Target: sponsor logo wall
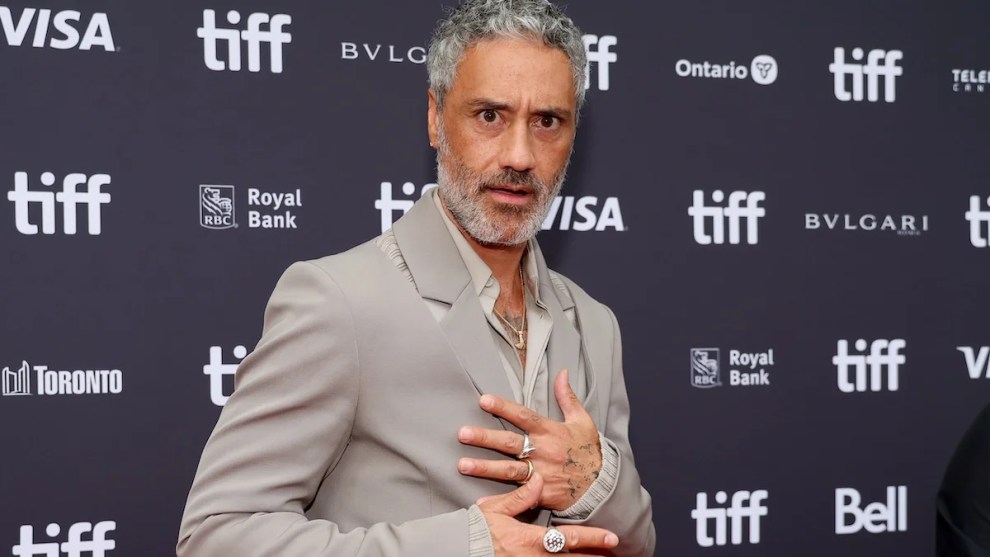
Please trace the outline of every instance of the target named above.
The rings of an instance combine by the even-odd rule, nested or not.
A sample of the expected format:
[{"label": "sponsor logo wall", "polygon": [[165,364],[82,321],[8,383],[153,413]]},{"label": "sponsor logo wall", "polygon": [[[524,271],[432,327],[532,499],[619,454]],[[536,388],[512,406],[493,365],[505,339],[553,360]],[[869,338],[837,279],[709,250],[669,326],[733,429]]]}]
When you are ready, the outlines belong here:
[{"label": "sponsor logo wall", "polygon": [[[539,238],[550,265],[613,309],[619,321],[636,464],[653,496],[659,555],[822,556],[926,555],[934,542],[933,499],[953,445],[990,396],[990,345],[983,308],[990,307],[990,218],[988,66],[990,5],[934,6],[928,15],[842,1],[788,12],[763,1],[751,4],[744,34],[737,14],[715,12],[697,3],[572,3],[567,12],[582,26],[587,98],[564,188],[552,201]],[[427,40],[443,9],[433,2],[311,3],[265,7],[244,2],[144,3],[68,7],[59,2],[0,3],[0,68],[6,70],[0,156],[0,251],[3,255],[0,350],[0,415],[6,426],[0,554],[36,556],[163,555],[173,550],[179,515],[205,441],[235,386],[235,372],[279,313],[264,313],[272,289],[288,264],[342,251],[383,233],[436,185],[435,156],[425,137]],[[935,40],[951,28],[953,41]]]}]

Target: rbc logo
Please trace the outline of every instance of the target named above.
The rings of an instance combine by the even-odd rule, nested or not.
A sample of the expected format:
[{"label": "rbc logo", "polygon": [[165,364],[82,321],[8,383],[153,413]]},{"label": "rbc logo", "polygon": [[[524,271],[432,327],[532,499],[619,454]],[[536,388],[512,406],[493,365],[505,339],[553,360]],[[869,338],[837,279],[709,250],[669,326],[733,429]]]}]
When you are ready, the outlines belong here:
[{"label": "rbc logo", "polygon": [[234,186],[220,185],[200,185],[200,225],[206,228],[218,230],[236,227],[234,207]]},{"label": "rbc logo", "polygon": [[[768,507],[762,503],[768,499],[768,490],[736,491],[731,498],[731,506],[727,508],[708,508],[708,493],[701,492],[696,494],[696,508],[692,510],[691,517],[696,520],[696,541],[701,547],[724,546],[727,542],[727,530],[732,530],[729,538],[734,546],[743,544],[743,520],[749,518],[748,539],[749,544],[758,544],[760,540],[760,518],[768,515]],[[727,493],[719,490],[714,497],[716,503],[723,505],[729,501]],[[714,538],[709,532],[709,520],[714,520]]]},{"label": "rbc logo", "polygon": [[[218,346],[211,346],[209,350],[209,363],[203,366],[203,373],[210,377],[210,393],[211,401],[217,406],[224,406],[229,398],[229,395],[224,395],[224,377],[234,377],[237,370],[239,363],[229,364],[223,362],[222,347]],[[247,350],[242,344],[234,347],[232,352],[234,357],[241,361],[247,354]]]},{"label": "rbc logo", "polygon": [[[703,190],[694,190],[693,195],[693,204],[688,209],[688,214],[693,217],[694,240],[700,245],[725,244],[725,229],[728,228],[728,243],[735,245],[741,242],[740,220],[746,219],[746,239],[748,244],[753,245],[758,244],[758,219],[764,217],[767,211],[758,204],[766,198],[765,193],[760,191],[751,192],[739,191],[731,192],[728,197],[728,207],[706,206]],[[714,203],[721,203],[726,199],[722,190],[715,190],[710,197]],[[711,224],[711,232],[709,233],[706,224],[709,220]]]},{"label": "rbc logo", "polygon": [[[69,557],[82,557],[86,555],[94,557],[105,557],[107,553],[115,548],[115,541],[106,537],[107,533],[115,530],[117,524],[113,521],[102,521],[94,525],[89,522],[83,522],[72,524],[69,528],[66,542],[60,543],[56,542],[34,543],[34,528],[30,525],[21,525],[19,543],[11,548],[13,557],[58,557],[62,555]],[[60,535],[61,527],[55,523],[50,523],[45,530],[48,538],[54,538]],[[83,540],[83,535],[91,532],[90,540]]]},{"label": "rbc logo", "polygon": [[[261,72],[261,59],[260,44],[265,43],[269,44],[270,58],[270,72],[275,73],[282,73],[283,68],[282,57],[282,45],[291,43],[291,34],[283,31],[283,27],[291,24],[291,16],[284,14],[271,15],[263,13],[253,13],[248,16],[246,30],[216,28],[215,10],[205,9],[203,13],[203,26],[197,29],[197,36],[204,41],[204,62],[209,69],[215,71],[241,71],[241,40],[247,44],[248,71],[253,72]],[[227,62],[222,61],[218,56],[217,41],[227,42]],[[241,14],[235,10],[227,12],[227,21],[234,26],[241,22]],[[267,30],[261,30],[264,23],[268,26]]]},{"label": "rbc logo", "polygon": [[[68,235],[77,234],[77,205],[85,205],[88,224],[88,235],[101,235],[101,205],[111,202],[111,194],[101,191],[102,187],[110,184],[112,178],[106,174],[96,174],[89,176],[79,173],[67,174],[62,182],[62,191],[56,193],[48,191],[28,190],[28,172],[15,172],[14,189],[7,194],[7,198],[14,203],[16,229],[23,235],[38,235],[39,227],[30,217],[30,207],[33,203],[41,206],[41,232],[46,235],[55,234],[56,203],[61,204],[63,209],[63,232]],[[41,184],[51,188],[56,182],[55,175],[51,172],[43,172],[40,178]],[[86,186],[86,192],[76,191],[81,184]]]},{"label": "rbc logo", "polygon": [[708,388],[717,387],[722,385],[720,378],[720,350],[717,348],[693,348],[690,353],[691,357],[691,385],[698,388]]}]

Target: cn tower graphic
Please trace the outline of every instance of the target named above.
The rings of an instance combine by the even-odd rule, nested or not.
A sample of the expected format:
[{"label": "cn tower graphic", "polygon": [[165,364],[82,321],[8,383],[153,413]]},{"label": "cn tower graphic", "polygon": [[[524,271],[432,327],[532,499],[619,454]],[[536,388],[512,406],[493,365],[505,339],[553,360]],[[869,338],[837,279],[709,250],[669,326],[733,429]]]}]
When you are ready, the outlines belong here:
[{"label": "cn tower graphic", "polygon": [[2,392],[2,396],[12,396],[31,395],[29,373],[31,368],[26,361],[22,361],[21,367],[17,370],[11,370],[9,366],[2,369],[2,375],[3,379]]}]

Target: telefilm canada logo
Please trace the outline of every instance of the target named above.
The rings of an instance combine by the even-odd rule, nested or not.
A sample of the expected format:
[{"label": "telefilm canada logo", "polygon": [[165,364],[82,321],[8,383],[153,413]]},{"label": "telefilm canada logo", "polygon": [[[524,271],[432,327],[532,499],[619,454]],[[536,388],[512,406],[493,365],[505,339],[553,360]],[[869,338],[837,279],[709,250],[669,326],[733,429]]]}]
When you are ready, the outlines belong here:
[{"label": "telefilm canada logo", "polygon": [[228,71],[237,72],[242,70],[242,53],[246,50],[247,66],[248,71],[255,73],[263,71],[263,52],[262,45],[266,45],[269,56],[267,71],[276,74],[283,73],[283,46],[292,42],[292,35],[284,29],[292,23],[291,15],[284,14],[270,14],[259,12],[248,14],[242,30],[242,14],[234,9],[226,12],[226,21],[231,27],[217,27],[217,13],[212,9],[203,9],[203,25],[197,29],[197,37],[203,40],[203,57],[205,66],[212,71]]},{"label": "telefilm canada logo", "polygon": [[116,541],[107,535],[115,531],[117,526],[116,521],[101,521],[96,523],[80,522],[72,524],[64,535],[66,541],[60,543],[56,540],[62,536],[62,527],[56,523],[49,523],[44,531],[46,536],[53,541],[43,542],[35,540],[35,531],[33,525],[21,525],[19,531],[19,542],[11,548],[12,556],[23,557],[100,557],[104,557],[116,549]]},{"label": "telefilm canada logo", "polygon": [[[297,220],[303,202],[300,188],[287,192],[264,191],[254,187],[245,189],[247,193],[246,200],[248,209],[246,215],[248,229],[296,229],[300,226]],[[236,188],[232,185],[219,185],[209,184],[199,186],[199,223],[204,228],[215,230],[238,228],[237,215]]]},{"label": "telefilm canada logo", "polygon": [[675,64],[675,72],[679,77],[688,78],[739,80],[746,80],[750,78],[759,85],[771,85],[777,80],[779,69],[776,59],[769,55],[761,54],[754,57],[748,64],[731,61],[727,63],[713,63],[707,60],[698,62],[687,59],[680,59]]},{"label": "telefilm canada logo", "polygon": [[982,94],[990,90],[990,70],[986,69],[960,68],[955,68],[951,70],[952,80],[952,90],[957,93],[961,93],[965,94],[969,93]]},{"label": "telefilm canada logo", "polygon": [[49,48],[57,50],[73,50],[88,51],[101,49],[111,53],[117,51],[114,41],[108,15],[101,12],[87,14],[74,10],[58,10],[31,8],[23,8],[16,14],[8,7],[0,5],[0,23],[6,44],[11,47],[30,46],[34,48]]},{"label": "telefilm canada logo", "polygon": [[122,393],[122,372],[118,369],[88,369],[64,370],[52,369],[45,365],[31,365],[24,359],[19,366],[7,366],[0,370],[2,377],[2,396],[7,397],[33,395],[85,395],[118,394]]},{"label": "telefilm canada logo", "polygon": [[[582,231],[625,231],[626,227],[623,219],[619,197],[579,196],[557,196],[553,201],[541,226],[541,230]],[[434,183],[428,183],[418,189],[413,182],[404,182],[396,193],[392,182],[380,182],[380,197],[374,201],[374,208],[380,212],[381,232],[385,232],[391,228],[393,223],[411,209],[417,199],[438,186]]]},{"label": "telefilm canada logo", "polygon": [[[772,368],[775,364],[773,348],[754,352],[735,349],[728,350],[728,385],[733,386],[769,386],[771,377],[768,368]],[[722,386],[721,348],[691,348],[690,352],[691,366],[691,386],[704,389]]]}]

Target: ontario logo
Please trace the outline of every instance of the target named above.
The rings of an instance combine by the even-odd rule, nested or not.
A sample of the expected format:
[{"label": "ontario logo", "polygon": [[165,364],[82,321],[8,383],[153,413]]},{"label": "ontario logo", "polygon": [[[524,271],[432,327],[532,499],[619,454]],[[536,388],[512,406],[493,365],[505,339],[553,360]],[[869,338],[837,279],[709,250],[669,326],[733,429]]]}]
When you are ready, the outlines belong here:
[{"label": "ontario logo", "polygon": [[219,230],[237,227],[234,209],[234,186],[226,185],[200,185],[200,225],[209,229]]}]

